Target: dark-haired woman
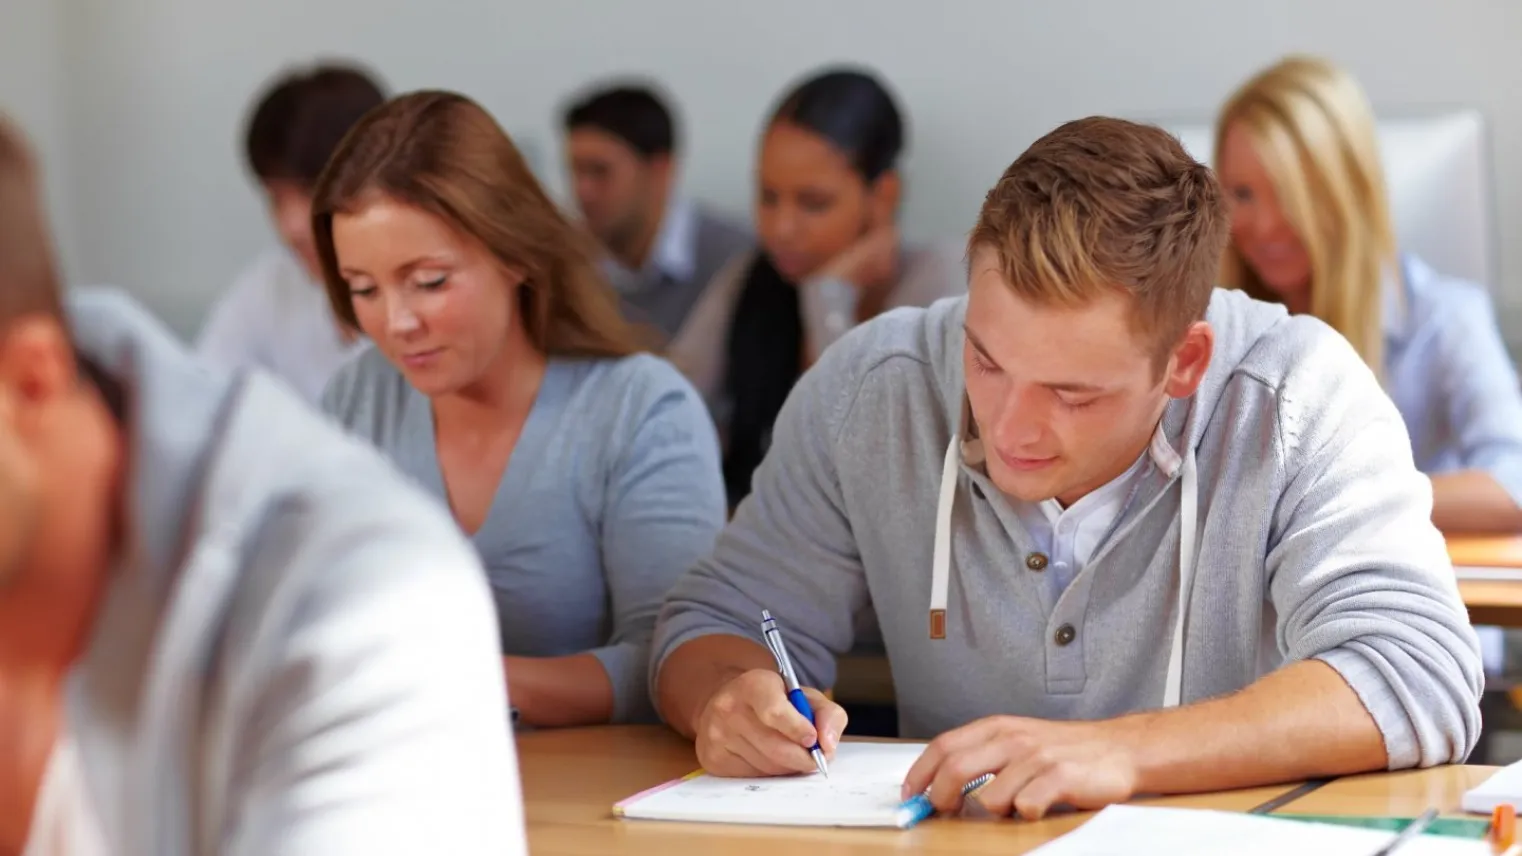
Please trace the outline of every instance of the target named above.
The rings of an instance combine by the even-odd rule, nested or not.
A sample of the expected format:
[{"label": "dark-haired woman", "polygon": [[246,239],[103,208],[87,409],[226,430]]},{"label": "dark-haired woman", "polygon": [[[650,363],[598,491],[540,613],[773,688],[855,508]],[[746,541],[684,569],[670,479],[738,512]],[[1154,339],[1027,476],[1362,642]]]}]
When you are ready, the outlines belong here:
[{"label": "dark-haired woman", "polygon": [[832,70],[815,75],[788,92],[770,118],[763,137],[757,169],[756,225],[760,246],[737,257],[714,277],[668,351],[706,398],[724,441],[724,475],[731,508],[750,492],[751,474],[765,454],[773,421],[796,380],[830,343],[861,322],[896,306],[922,306],[966,288],[960,253],[948,247],[910,247],[900,241],[895,221],[901,190],[898,162],[906,135],[894,99],[874,76],[855,70]]},{"label": "dark-haired woman", "polygon": [[376,444],[448,505],[483,557],[496,598],[510,699],[528,726],[565,726],[654,718],[647,690],[648,643],[658,608],[674,580],[710,550],[725,515],[716,435],[699,396],[669,364],[637,351],[636,341],[599,269],[590,239],[565,219],[540,188],[509,138],[483,108],[457,94],[421,91],[397,98],[367,115],[348,136],[321,176],[314,201],[313,230],[333,312],[368,336],[375,345],[341,370],[324,393],[324,407],[351,430]]}]

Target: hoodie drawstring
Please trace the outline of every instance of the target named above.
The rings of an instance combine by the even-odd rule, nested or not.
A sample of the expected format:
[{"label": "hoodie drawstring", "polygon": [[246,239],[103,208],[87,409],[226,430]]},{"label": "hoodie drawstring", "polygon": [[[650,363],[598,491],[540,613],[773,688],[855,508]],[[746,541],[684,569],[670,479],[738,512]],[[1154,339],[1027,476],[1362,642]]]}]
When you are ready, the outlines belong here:
[{"label": "hoodie drawstring", "polygon": [[[1177,474],[1181,475],[1179,569],[1178,603],[1163,697],[1163,707],[1178,707],[1182,698],[1182,674],[1186,618],[1195,568],[1198,501],[1197,464],[1192,447],[1181,461],[1163,436],[1160,425],[1151,445],[1153,459],[1170,478]],[[946,639],[946,617],[950,570],[951,520],[960,477],[959,466],[962,441],[955,436],[948,446],[944,461],[938,501],[932,560],[932,577],[929,616],[929,635],[932,640]]]}]

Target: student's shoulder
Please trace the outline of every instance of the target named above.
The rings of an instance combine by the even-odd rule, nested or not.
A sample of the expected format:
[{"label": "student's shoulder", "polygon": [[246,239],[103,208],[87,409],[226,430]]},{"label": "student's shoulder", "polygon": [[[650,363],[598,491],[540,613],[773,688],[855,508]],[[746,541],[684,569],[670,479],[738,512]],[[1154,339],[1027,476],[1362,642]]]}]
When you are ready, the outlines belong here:
[{"label": "student's shoulder", "polygon": [[572,417],[559,442],[596,448],[596,459],[611,462],[620,460],[632,449],[679,445],[710,458],[716,470],[718,457],[717,431],[704,401],[690,382],[667,361],[646,352],[623,357],[574,360],[561,359],[552,362],[552,370],[571,373],[570,392],[561,406]]},{"label": "student's shoulder", "polygon": [[[282,463],[300,471],[280,492],[248,541],[248,580],[234,609],[263,626],[262,637],[292,641],[285,648],[315,634],[339,634],[312,654],[323,659],[392,651],[415,644],[420,628],[442,633],[444,627],[479,638],[477,645],[493,644],[490,598],[479,556],[440,504],[389,464],[377,450],[355,437],[343,437],[338,431],[313,432],[306,437],[303,449],[290,448]],[[438,637],[431,641],[463,654],[466,648]]]},{"label": "student's shoulder", "polygon": [[911,367],[942,367],[951,363],[959,365],[966,308],[965,294],[937,299],[925,306],[910,306],[895,308],[853,328],[827,349],[818,364],[864,376]]},{"label": "student's shoulder", "polygon": [[1211,371],[1195,396],[1209,402],[1209,409],[1233,408],[1240,413],[1258,412],[1272,422],[1279,447],[1285,455],[1297,458],[1333,447],[1351,437],[1366,436],[1361,429],[1376,424],[1401,425],[1400,416],[1375,373],[1343,335],[1321,320],[1307,314],[1290,315],[1282,306],[1255,300],[1238,291],[1218,292],[1212,303],[1210,318],[1216,337]]},{"label": "student's shoulder", "polygon": [[604,417],[616,420],[639,419],[659,404],[688,403],[695,409],[703,409],[701,398],[688,379],[664,358],[649,353],[641,352],[629,356],[574,359],[561,358],[556,360],[560,368],[571,375],[573,406],[587,413],[602,413]]},{"label": "student's shoulder", "polygon": [[204,512],[220,528],[235,530],[251,528],[255,535],[249,542],[270,579],[264,585],[295,586],[305,589],[331,578],[339,588],[426,573],[413,568],[426,557],[423,567],[466,569],[473,567],[470,547],[441,505],[399,470],[372,444],[333,425],[283,386],[254,375],[246,383],[234,410],[229,414],[208,479]]},{"label": "student's shoulder", "polygon": [[822,400],[830,422],[844,418],[864,389],[874,389],[902,401],[902,395],[942,398],[949,402],[960,395],[966,297],[962,295],[939,299],[926,306],[910,306],[893,309],[853,328],[826,349],[817,362],[801,377],[794,395]]},{"label": "student's shoulder", "polygon": [[1416,256],[1408,255],[1402,258],[1403,302],[1389,307],[1387,311],[1399,313],[1400,322],[1397,326],[1406,339],[1412,341],[1430,337],[1461,340],[1467,336],[1477,334],[1485,326],[1494,327],[1496,323],[1493,301],[1489,291],[1480,283],[1441,273]]},{"label": "student's shoulder", "polygon": [[1344,337],[1323,321],[1308,314],[1292,315],[1280,304],[1257,300],[1238,290],[1218,289],[1213,294],[1207,317],[1213,332],[1212,374],[1251,379],[1277,391],[1287,384],[1294,385],[1320,372],[1329,378],[1345,376],[1349,372],[1368,373],[1361,359]]}]

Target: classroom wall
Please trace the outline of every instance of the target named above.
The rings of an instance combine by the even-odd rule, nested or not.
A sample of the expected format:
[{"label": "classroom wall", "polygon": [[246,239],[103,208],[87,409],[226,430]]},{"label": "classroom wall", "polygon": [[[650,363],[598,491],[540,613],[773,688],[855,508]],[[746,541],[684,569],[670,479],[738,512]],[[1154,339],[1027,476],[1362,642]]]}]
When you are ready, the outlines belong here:
[{"label": "classroom wall", "polygon": [[[70,147],[50,150],[52,169],[68,183],[76,280],[113,281],[132,288],[181,331],[191,331],[237,267],[269,238],[238,158],[238,134],[249,95],[279,65],[324,53],[358,56],[375,64],[396,87],[442,86],[462,89],[483,101],[530,149],[558,194],[562,189],[554,109],[568,92],[603,73],[649,71],[676,92],[688,130],[685,187],[734,211],[747,210],[754,135],[764,110],[786,82],[815,64],[840,58],[872,62],[894,82],[913,120],[905,228],[914,236],[956,235],[967,229],[985,190],[1024,145],[1063,120],[1097,112],[1151,118],[1207,119],[1230,88],[1252,71],[1289,50],[1323,51],[1359,74],[1379,107],[1392,111],[1471,104],[1486,112],[1493,130],[1502,257],[1497,290],[1511,338],[1522,343],[1522,242],[1506,239],[1522,234],[1522,56],[1513,48],[1522,30],[1522,4],[1509,0],[1279,0],[1271,4],[1186,0],[1059,2],[991,0],[932,3],[915,0],[774,0],[765,4],[698,0],[581,0],[577,2],[365,0],[72,0],[62,14],[60,55],[67,66],[61,119],[38,90],[22,87],[45,134],[67,133]],[[7,0],[36,16],[48,17],[49,0]]]}]

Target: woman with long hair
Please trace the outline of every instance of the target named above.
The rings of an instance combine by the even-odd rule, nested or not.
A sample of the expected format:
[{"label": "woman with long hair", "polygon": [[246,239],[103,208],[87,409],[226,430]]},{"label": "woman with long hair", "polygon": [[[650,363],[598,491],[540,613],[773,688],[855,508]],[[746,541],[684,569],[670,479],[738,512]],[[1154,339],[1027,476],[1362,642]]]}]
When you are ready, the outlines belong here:
[{"label": "woman with long hair", "polygon": [[895,223],[903,184],[898,167],[907,134],[899,111],[886,87],[869,73],[852,69],[832,69],[813,75],[786,94],[767,122],[759,151],[755,213],[759,247],[743,252],[717,274],[671,344],[670,356],[707,398],[724,441],[724,474],[732,506],[749,493],[751,476],[769,446],[772,423],[796,380],[830,343],[859,323],[894,307],[927,305],[938,298],[966,290],[961,250],[902,242]]},{"label": "woman with long hair", "polygon": [[656,613],[671,582],[710,550],[726,514],[715,431],[698,394],[671,366],[640,349],[597,265],[595,248],[545,195],[512,142],[483,107],[455,93],[424,91],[397,97],[369,114],[350,133],[320,176],[312,223],[332,310],[375,343],[336,376],[324,395],[325,408],[351,430],[377,444],[404,470],[445,501],[482,555],[496,598],[510,698],[528,726],[563,726],[648,719],[647,648]]},{"label": "woman with long hair", "polygon": [[1215,165],[1233,207],[1232,238],[1223,261],[1222,282],[1259,298],[1283,303],[1291,312],[1313,314],[1343,334],[1385,385],[1408,429],[1417,466],[1433,478],[1434,522],[1445,531],[1522,531],[1522,393],[1485,287],[1442,275],[1397,246],[1380,159],[1373,109],[1353,77],[1323,59],[1289,56],[1255,76],[1229,98],[1216,123]]}]

